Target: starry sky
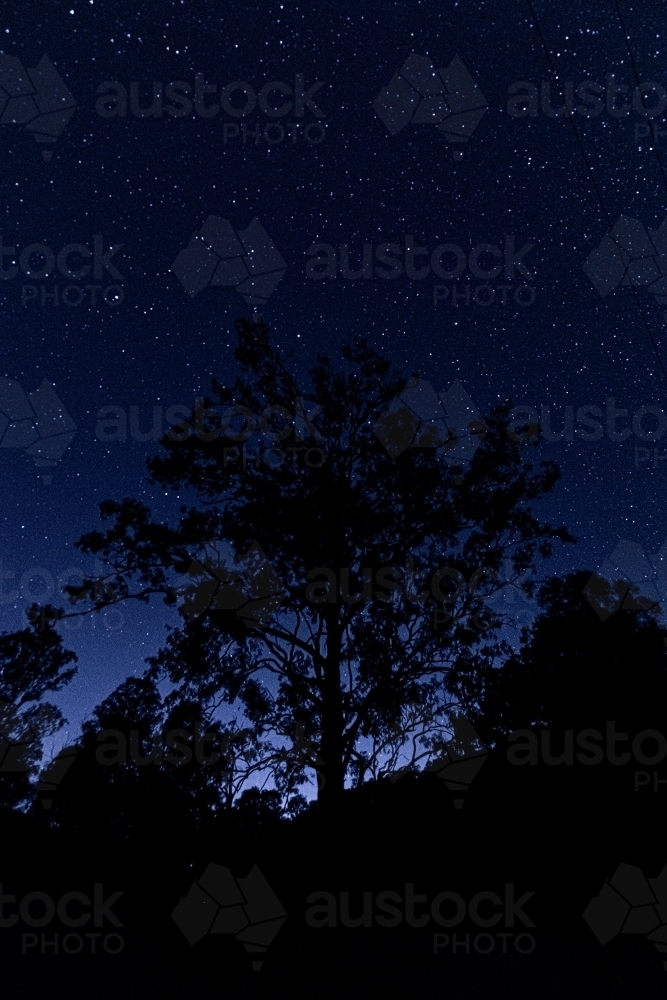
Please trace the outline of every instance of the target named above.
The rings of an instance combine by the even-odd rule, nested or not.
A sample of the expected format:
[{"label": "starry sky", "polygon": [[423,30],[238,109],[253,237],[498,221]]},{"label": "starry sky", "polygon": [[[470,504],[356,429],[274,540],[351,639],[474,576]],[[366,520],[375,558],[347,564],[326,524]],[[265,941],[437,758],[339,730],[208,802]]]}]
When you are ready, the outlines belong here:
[{"label": "starry sky", "polygon": [[[6,446],[2,452],[0,629],[20,627],[30,594],[37,599],[74,568],[93,569],[72,543],[98,523],[97,503],[106,498],[137,497],[168,516],[171,500],[145,483],[145,459],[157,446],[147,437],[156,407],[192,406],[214,377],[227,384],[235,375],[233,324],[237,317],[261,311],[297,373],[304,373],[320,349],[336,353],[342,341],[360,333],[408,373],[416,372],[440,393],[458,378],[482,412],[503,401],[549,410],[552,431],[561,430],[566,407],[604,407],[611,396],[619,410],[618,437],[641,406],[667,410],[667,308],[647,286],[620,284],[602,297],[583,266],[620,215],[635,220],[635,231],[657,230],[667,215],[667,107],[651,118],[630,103],[639,79],[667,88],[667,11],[656,3],[501,0],[378,2],[218,4],[153,1],[140,9],[106,0],[49,0],[3,15],[0,32],[4,110],[0,125],[3,201],[0,300],[3,315],[0,376],[18,383],[27,399],[47,379],[76,426],[75,436],[55,466],[38,466],[25,448]],[[550,563],[554,571],[597,566],[623,537],[655,553],[667,536],[663,498],[667,476],[667,433],[654,444],[632,434],[624,439],[546,441],[536,457],[554,458],[564,475],[539,512],[574,532],[579,544],[562,548]],[[67,644],[80,655],[79,675],[59,699],[74,735],[91,708],[160,646],[169,613],[158,604],[125,609],[67,631]],[[267,302],[253,305],[233,285],[205,287],[190,296],[171,266],[211,215],[227,221],[238,236],[257,218],[287,267]],[[425,122],[382,120],[373,104],[413,53],[445,69],[458,57],[482,93],[486,111],[463,143],[438,127],[432,102],[419,103]],[[345,268],[361,269],[363,245],[393,244],[404,273],[346,279]],[[466,262],[455,280],[422,272],[436,246],[458,246]],[[127,440],[100,441],[99,410],[115,405],[127,415]],[[336,248],[337,277],[317,281],[308,270],[317,243]],[[534,116],[507,104],[529,82],[538,94]],[[54,107],[68,109],[68,120],[53,142],[36,141],[51,127]],[[587,81],[576,107],[598,109],[591,116],[554,113]],[[63,267],[47,274],[48,252],[21,253],[33,244],[43,244]],[[444,275],[460,260],[454,249],[439,259]],[[647,106],[666,105],[659,88],[645,91]],[[424,249],[407,273],[406,245]],[[641,427],[654,430],[658,419],[647,413]],[[64,90],[43,67],[47,55]]]}]

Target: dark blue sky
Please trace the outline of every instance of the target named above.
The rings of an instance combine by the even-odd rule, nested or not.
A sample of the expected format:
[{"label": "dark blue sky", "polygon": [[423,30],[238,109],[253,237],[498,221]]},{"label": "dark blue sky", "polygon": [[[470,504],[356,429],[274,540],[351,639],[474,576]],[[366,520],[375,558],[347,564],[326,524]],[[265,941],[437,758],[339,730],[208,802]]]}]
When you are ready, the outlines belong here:
[{"label": "dark blue sky", "polygon": [[[129,408],[138,407],[141,431],[149,429],[154,407],[190,406],[214,376],[227,383],[234,375],[232,323],[254,310],[233,287],[205,287],[191,298],[170,268],[211,215],[227,220],[238,236],[257,217],[287,266],[261,313],[301,374],[319,349],[332,352],[357,333],[442,392],[458,377],[481,411],[505,400],[551,410],[552,428],[561,429],[565,407],[604,406],[610,396],[631,415],[644,406],[667,410],[667,385],[646,327],[666,360],[665,307],[648,287],[619,286],[602,298],[582,266],[620,215],[633,219],[638,241],[667,216],[667,109],[649,119],[630,104],[636,81],[614,2],[548,4],[535,0],[535,12],[559,75],[556,82],[525,2],[337,3],[329,6],[269,3],[217,11],[207,4],[154,2],[140,10],[97,0],[36,4],[3,20],[0,37],[3,69],[7,100],[1,129],[4,209],[0,285],[3,326],[0,374],[31,394],[47,379],[76,425],[76,436],[55,467],[39,468],[23,448],[2,449],[2,573],[0,629],[17,628],[27,601],[12,601],[13,589],[40,591],[29,571],[42,566],[55,581],[69,567],[93,568],[73,548],[74,539],[97,524],[97,503],[105,498],[138,497],[159,509],[165,498],[145,485],[144,459],[155,444],[132,439]],[[656,552],[667,535],[664,507],[667,436],[648,444],[633,433],[627,439],[544,443],[540,453],[560,463],[564,478],[544,505],[544,513],[580,538],[553,561],[554,569],[599,565],[622,536]],[[372,106],[413,51],[446,70],[458,54],[488,106],[467,142],[453,143],[435,120],[390,131]],[[158,605],[123,610],[124,620],[85,622],[69,643],[80,655],[79,675],[60,700],[73,725],[160,645],[167,613]],[[667,14],[661,5],[619,2],[640,80],[666,85]],[[31,95],[48,117],[51,99],[74,111],[55,143],[38,142]],[[404,273],[346,279],[341,269],[362,267],[363,244],[371,245],[374,268],[387,243]],[[98,412],[119,405],[128,416],[127,441],[99,441]],[[315,243],[335,248],[338,277],[315,281],[306,270]],[[538,88],[537,114],[520,116],[507,105],[520,80]],[[127,114],[100,115],[99,94],[127,92]],[[554,116],[570,83],[576,95],[575,106],[594,115]],[[163,96],[162,114],[141,118],[132,108],[150,107],[154,80]],[[45,69],[28,78],[46,54],[72,97],[58,91]],[[54,256],[54,273],[39,277],[49,254],[20,255],[32,244],[44,244]],[[446,249],[433,266],[430,255],[441,245],[459,246],[465,260],[456,278],[438,277],[456,269],[461,254]],[[573,129],[573,122],[596,178],[603,211]],[[630,255],[659,268],[658,244],[651,264],[637,246]],[[645,94],[649,106],[667,102],[655,88]],[[405,246],[428,248],[411,265]],[[511,240],[521,260],[512,267]]]}]

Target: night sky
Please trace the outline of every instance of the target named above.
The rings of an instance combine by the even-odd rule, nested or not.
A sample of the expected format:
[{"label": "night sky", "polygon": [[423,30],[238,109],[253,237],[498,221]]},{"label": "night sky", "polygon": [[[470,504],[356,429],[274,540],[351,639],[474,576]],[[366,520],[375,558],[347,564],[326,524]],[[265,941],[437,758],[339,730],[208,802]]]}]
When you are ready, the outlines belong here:
[{"label": "night sky", "polygon": [[[153,1],[141,10],[98,0],[31,4],[2,22],[0,86],[7,92],[1,127],[3,203],[0,296],[3,314],[0,376],[18,383],[28,398],[47,380],[76,426],[76,435],[54,466],[38,465],[25,447],[3,447],[0,629],[22,627],[30,589],[37,599],[50,584],[30,574],[38,566],[55,580],[71,567],[94,568],[72,545],[82,533],[98,525],[97,503],[106,498],[137,497],[167,516],[174,502],[146,484],[145,459],[157,446],[131,433],[131,407],[138,408],[140,433],[150,430],[154,407],[192,406],[214,377],[228,385],[235,375],[233,323],[240,316],[261,312],[297,373],[303,375],[319,350],[337,353],[342,341],[361,334],[408,373],[417,372],[441,393],[459,378],[481,412],[502,401],[550,409],[552,431],[562,429],[565,406],[604,408],[609,397],[631,416],[616,421],[619,433],[642,406],[667,410],[667,381],[655,349],[667,365],[666,309],[644,270],[660,266],[660,237],[650,261],[639,243],[667,217],[667,93],[646,89],[646,103],[660,113],[647,118],[632,92],[640,79],[667,87],[667,13],[662,5],[620,2],[625,34],[614,2],[534,4],[539,32],[526,2],[439,2],[226,5]],[[555,459],[564,475],[539,512],[574,532],[579,544],[560,548],[550,565],[555,571],[598,566],[624,537],[655,553],[666,539],[667,432],[655,443],[631,435],[623,440],[544,442],[536,456]],[[70,737],[95,705],[160,646],[170,614],[157,602],[98,617],[63,633],[80,658],[78,677],[58,699],[70,721]],[[258,218],[287,268],[265,304],[248,303],[234,286],[207,286],[190,296],[171,266],[211,215],[228,221],[238,237]],[[438,94],[391,108],[384,122],[373,105],[413,52],[444,71],[459,57],[487,107],[463,143],[438,126]],[[629,218],[636,280],[601,295],[583,266],[620,215]],[[428,248],[409,265],[420,275],[438,245],[456,245],[467,259],[458,277],[387,275],[377,256],[381,244],[395,244],[394,259],[406,266],[405,246]],[[98,413],[110,406],[122,407],[128,419],[126,441],[100,441]],[[315,280],[306,270],[315,244],[336,248],[337,278]],[[530,81],[539,91],[536,115],[507,111],[518,81]],[[583,82],[591,116],[556,114],[571,83],[575,93]],[[362,244],[372,245],[372,265],[385,273],[350,280],[340,269],[362,269]],[[32,244],[44,244],[56,262],[64,246],[79,244],[43,277],[49,254],[20,255]],[[54,109],[70,118],[53,143],[35,140],[54,126]],[[153,81],[164,96],[161,115],[139,116],[152,102]],[[442,274],[456,270],[457,251],[443,251]],[[658,419],[647,415],[640,426],[650,433]],[[602,263],[598,283],[615,282]]]}]

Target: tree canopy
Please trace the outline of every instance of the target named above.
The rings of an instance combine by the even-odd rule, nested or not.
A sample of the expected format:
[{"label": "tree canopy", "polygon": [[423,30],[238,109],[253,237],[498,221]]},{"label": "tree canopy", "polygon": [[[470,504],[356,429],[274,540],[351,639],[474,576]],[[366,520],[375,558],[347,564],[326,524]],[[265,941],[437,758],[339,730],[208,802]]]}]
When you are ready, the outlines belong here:
[{"label": "tree canopy", "polygon": [[[552,488],[560,475],[553,463],[530,464],[525,453],[535,443],[508,432],[508,410],[496,409],[475,432],[480,443],[464,467],[447,461],[448,451],[465,428],[414,427],[414,415],[394,405],[408,381],[363,340],[342,348],[342,366],[320,355],[303,389],[272,343],[264,323],[238,322],[236,358],[243,372],[231,388],[212,382],[212,397],[200,401],[189,418],[162,438],[162,453],[149,460],[150,482],[193,498],[173,525],[158,521],[147,506],[132,499],[102,503],[101,515],[112,526],[84,535],[77,544],[110,567],[104,581],[86,580],[81,588],[68,587],[72,599],[96,610],[118,600],[148,600],[156,594],[179,609],[182,625],[171,630],[164,648],[150,660],[149,679],[169,682],[172,701],[238,712],[263,747],[273,778],[281,788],[296,789],[314,771],[322,799],[334,800],[345,786],[383,773],[383,766],[436,716],[443,719],[456,700],[449,679],[459,659],[480,649],[500,653],[502,617],[488,615],[488,597],[519,580],[529,592],[540,559],[550,555],[554,540],[570,540],[567,530],[539,521],[530,506]],[[400,434],[412,435],[412,445],[398,454],[382,445],[377,422],[389,412]],[[289,461],[258,461],[257,454],[292,435],[296,443]]]}]

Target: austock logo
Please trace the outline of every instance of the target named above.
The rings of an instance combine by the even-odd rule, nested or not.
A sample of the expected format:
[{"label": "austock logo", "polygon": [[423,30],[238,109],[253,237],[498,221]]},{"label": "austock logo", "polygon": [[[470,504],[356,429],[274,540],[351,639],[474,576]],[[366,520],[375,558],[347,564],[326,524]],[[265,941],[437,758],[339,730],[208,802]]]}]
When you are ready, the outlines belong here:
[{"label": "austock logo", "polygon": [[[17,57],[0,54],[0,125],[21,125],[33,134],[38,143],[53,144],[66,127],[78,105],[47,55],[43,56],[35,68],[26,70]],[[42,157],[46,162],[52,158],[52,148],[42,148]]]},{"label": "austock logo", "polygon": [[[185,441],[193,436],[204,442],[226,439],[231,445],[222,449],[222,468],[236,474],[244,470],[258,471],[263,466],[271,472],[286,466],[314,469],[322,468],[326,460],[326,452],[318,446],[307,447],[299,442],[323,439],[310,419],[320,410],[300,398],[294,401],[294,410],[278,405],[269,405],[259,414],[242,405],[233,404],[222,411],[214,406],[206,406],[204,398],[196,398],[194,407],[181,405],[168,406],[156,405],[152,407],[152,426],[147,430],[141,430],[141,408],[137,405],[126,407],[114,404],[101,407],[97,414],[98,421],[95,427],[95,439],[106,443],[127,441],[129,424],[129,437],[136,442],[160,441],[165,433],[163,416],[167,422],[166,437],[173,441]],[[298,444],[280,447],[291,435]]]},{"label": "austock logo", "polygon": [[[388,86],[379,93],[373,107],[391,135],[395,135],[408,125],[434,125],[452,144],[467,143],[489,107],[487,100],[459,56],[455,55],[448,67],[437,69],[430,58],[413,52],[394,75]],[[463,149],[454,150],[454,159],[463,158]]]},{"label": "austock logo", "polygon": [[[152,738],[152,747],[149,753],[142,754],[141,737],[138,729],[129,729],[129,739],[124,731],[116,729],[106,729],[97,734],[98,747],[95,756],[96,762],[105,767],[127,765],[128,760],[140,767],[158,765],[165,761],[175,767],[184,766],[192,762],[193,757],[200,766],[209,767],[215,765],[221,758],[228,763],[233,763],[235,749],[242,746],[251,731],[242,729],[234,733],[220,734],[216,729],[209,729],[209,723],[198,720],[194,727],[194,732],[181,728],[163,730]],[[207,753],[208,744],[212,745],[211,752]]]},{"label": "austock logo", "polygon": [[26,773],[29,769],[32,750],[36,740],[36,734],[20,717],[12,704],[0,699],[0,773]]},{"label": "austock logo", "polygon": [[455,716],[452,721],[454,735],[452,739],[438,745],[443,755],[426,766],[426,770],[435,772],[438,778],[444,781],[448,790],[454,794],[454,805],[456,809],[462,809],[464,802],[464,796],[488,757],[489,751],[466,716]]},{"label": "austock logo", "polygon": [[[62,287],[56,282],[50,291],[46,285],[21,284],[21,302],[24,308],[31,308],[41,302],[42,307],[61,307],[76,308],[86,301],[95,306],[103,304],[114,308],[124,302],[125,294],[122,284],[102,284],[107,278],[104,271],[116,282],[124,282],[124,276],[111,260],[122,248],[124,244],[113,244],[105,252],[103,235],[99,233],[93,235],[92,246],[81,243],[67,243],[57,251],[47,244],[42,242],[29,244],[23,247],[5,245],[0,233],[0,280],[10,282],[20,275],[33,281],[43,281],[60,275],[70,283]],[[91,279],[101,284],[83,284],[84,280]],[[4,267],[5,258],[10,258],[10,267]],[[84,263],[92,258],[92,264]]]},{"label": "austock logo", "polygon": [[622,538],[610,556],[606,558],[596,573],[591,575],[584,592],[599,618],[604,621],[619,610],[652,610],[657,613],[661,610],[661,603],[667,596],[667,541],[656,554],[647,554],[640,544]]},{"label": "austock logo", "polygon": [[74,746],[65,746],[44,769],[40,775],[40,779],[37,784],[37,790],[40,794],[41,805],[46,810],[50,809],[53,803],[53,797],[68,771],[71,767],[78,753],[78,748]]},{"label": "austock logo", "polygon": [[[667,865],[657,877],[646,879],[640,868],[622,862],[611,879],[605,882],[599,894],[591,900],[583,914],[584,919],[602,946],[620,934],[644,935],[654,944],[658,952],[667,953]],[[663,961],[663,966],[667,972],[667,961]]]},{"label": "austock logo", "polygon": [[[125,944],[124,935],[114,932],[104,933],[105,923],[119,929],[125,926],[112,909],[125,892],[114,892],[105,898],[103,883],[94,883],[91,895],[76,891],[65,892],[56,900],[51,894],[41,891],[30,891],[18,900],[17,912],[8,912],[10,906],[17,903],[16,893],[4,893],[0,882],[0,928],[4,929],[28,927],[36,929],[50,925],[51,934],[26,932],[21,934],[21,954],[59,954],[76,955],[84,952],[88,954],[100,954],[102,950],[109,955],[116,955],[123,951]],[[86,925],[103,929],[97,932],[81,934],[73,932],[71,928],[80,928]],[[75,903],[75,912],[70,912],[70,903]],[[55,928],[70,929],[64,934]],[[89,943],[86,949],[85,940]]]},{"label": "austock logo", "polygon": [[203,226],[193,237],[188,246],[178,254],[171,268],[191,298],[209,285],[235,288],[248,305],[264,305],[277,286],[285,272],[287,265],[270,237],[257,218],[253,218],[249,226],[244,230],[235,231],[229,221],[214,215],[209,215]]},{"label": "austock logo", "polygon": [[[534,248],[535,243],[524,243],[517,251],[515,234],[505,234],[503,246],[486,242],[478,244],[466,252],[460,244],[440,243],[431,251],[428,246],[415,243],[415,233],[404,233],[400,242],[362,242],[359,248],[348,242],[312,244],[307,250],[306,276],[313,281],[373,281],[379,278],[381,282],[399,280],[403,276],[411,282],[423,281],[431,275],[448,284],[435,284],[429,287],[434,307],[447,303],[454,308],[471,307],[487,308],[495,305],[529,307],[535,302],[537,295],[536,287],[526,284],[513,284],[519,275],[531,281],[536,275],[527,268],[525,259]],[[467,272],[483,283],[472,285]],[[506,284],[494,283],[502,276],[510,283]],[[466,275],[462,283],[457,280]]]},{"label": "austock logo", "polygon": [[460,468],[470,461],[484,438],[487,428],[477,408],[459,380],[455,381],[446,392],[437,394],[430,382],[414,377],[409,380],[406,387],[377,420],[373,428],[374,433],[393,461],[409,448],[442,449],[442,455],[449,465]]},{"label": "austock logo", "polygon": [[[12,704],[0,699],[0,774],[29,772],[33,763],[39,755],[39,745],[37,735],[30,725],[20,715]],[[53,802],[53,796],[71,766],[78,751],[75,746],[66,746],[43,769],[36,787],[43,809],[50,809]]]},{"label": "austock logo", "polygon": [[[558,733],[557,739],[558,747],[563,752],[557,755],[553,752],[552,738],[554,734],[549,728],[541,728],[539,732],[526,729],[515,730],[508,735],[507,761],[514,766],[537,766],[542,762],[548,766],[576,766],[575,761],[586,766],[597,766],[605,761],[616,767],[623,767],[634,760],[644,765],[653,765],[661,763],[667,755],[667,740],[661,731],[650,729],[642,730],[634,735],[617,731],[615,721],[606,721],[605,732],[590,727],[578,730],[566,729]],[[650,783],[650,773],[634,771],[635,792]],[[629,745],[630,749],[617,752],[617,748]],[[657,771],[653,790],[658,788]],[[575,745],[582,751],[575,754]],[[640,776],[647,779],[640,782]],[[650,752],[655,745],[655,752]],[[661,779],[659,783],[667,783]]]},{"label": "austock logo", "polygon": [[[194,882],[187,896],[181,898],[172,914],[173,919],[191,946],[209,934],[233,934],[250,954],[264,954],[285,922],[287,912],[256,864],[245,878],[236,879],[229,868],[210,863],[200,878]],[[252,963],[255,972],[261,969],[263,960],[255,959]]]},{"label": "austock logo", "polygon": [[[55,467],[74,437],[77,427],[48,381],[43,380],[38,389],[26,395],[19,382],[5,378],[0,378],[0,448],[13,448],[24,449],[33,459],[37,468]],[[52,481],[52,475],[45,474],[41,477],[47,485]]]},{"label": "austock logo", "polygon": [[[305,275],[312,281],[323,282],[340,279],[344,281],[393,281],[404,277],[411,282],[423,280],[432,274],[438,279],[452,284],[433,284],[431,293],[434,306],[449,302],[453,307],[486,307],[513,303],[525,309],[536,301],[537,290],[529,284],[512,284],[520,276],[529,281],[536,276],[526,266],[525,258],[534,248],[534,243],[525,243],[517,250],[515,234],[505,234],[504,247],[489,243],[478,244],[466,253],[459,244],[441,243],[432,250],[416,243],[414,234],[406,233],[402,238],[403,242],[361,243],[360,251],[349,243],[314,243],[306,249]],[[204,224],[173,262],[171,269],[192,299],[208,286],[235,288],[249,306],[264,305],[276,289],[289,266],[256,216],[245,230],[234,230],[229,220],[210,214]],[[458,280],[467,270],[484,283],[473,285],[468,279],[460,286]],[[510,284],[491,284],[502,274]]]},{"label": "austock logo", "polygon": [[[452,718],[453,735],[451,739],[437,743],[434,748],[440,751],[440,756],[426,766],[424,771],[435,772],[438,778],[444,781],[448,790],[454,794],[454,807],[462,810],[466,793],[488,757],[489,752],[469,720],[465,716],[459,715]],[[389,779],[393,784],[410,771],[409,765],[389,775]],[[401,735],[400,727],[396,727],[397,735]]]},{"label": "austock logo", "polygon": [[230,567],[221,560],[206,559],[192,561],[187,574],[196,582],[173,593],[184,598],[182,610],[190,622],[206,612],[232,612],[243,621],[248,629],[265,629],[282,602],[285,592],[284,584],[275,571],[257,542],[253,542],[247,553],[236,558],[234,566]]},{"label": "austock logo", "polygon": [[[621,214],[611,231],[603,237],[597,248],[590,253],[584,265],[584,270],[601,297],[606,297],[619,286],[648,289],[659,305],[667,305],[667,216],[657,229],[645,228],[641,221]],[[667,311],[663,316],[667,321]]]},{"label": "austock logo", "polygon": [[[504,899],[496,892],[480,891],[467,898],[454,891],[440,892],[430,900],[428,894],[415,892],[415,883],[405,883],[403,893],[390,890],[375,894],[371,891],[362,892],[361,914],[357,917],[360,907],[357,901],[353,916],[349,891],[338,892],[318,891],[310,894],[306,901],[310,906],[304,919],[309,927],[321,929],[342,927],[349,928],[395,928],[403,924],[411,928],[428,928],[432,924],[449,929],[470,926],[487,929],[496,928],[495,933],[434,933],[432,953],[444,952],[471,954],[471,944],[473,953],[487,955],[496,951],[508,954],[508,939],[512,941],[514,953],[521,955],[531,954],[538,945],[534,935],[525,931],[514,933],[521,926],[535,929],[535,923],[523,909],[536,893],[529,891],[517,898],[515,883],[505,883]],[[500,927],[506,928],[504,932],[498,933]]]},{"label": "austock logo", "polygon": [[[219,87],[219,104],[215,100],[219,84],[206,82],[205,73],[194,74],[194,86],[184,80],[153,81],[152,86],[135,81],[129,82],[129,103],[128,87],[117,81],[106,81],[97,88],[98,98],[95,106],[98,115],[105,118],[126,117],[128,113],[139,119],[161,119],[165,113],[170,118],[236,119],[222,121],[221,127],[224,145],[238,141],[237,146],[258,145],[261,139],[268,145],[305,143],[317,146],[324,141],[326,132],[319,120],[326,116],[313,98],[325,84],[322,80],[307,87],[304,73],[295,73],[293,87],[283,80],[269,80],[258,92],[248,81],[236,81]],[[255,127],[235,122],[256,114]],[[141,90],[147,95],[152,92],[152,102],[147,104]],[[304,122],[307,111],[317,121]],[[275,121],[293,116],[298,121]],[[262,116],[271,120],[262,127]]]},{"label": "austock logo", "polygon": [[[378,567],[360,565],[357,570],[346,567],[317,566],[307,572],[309,583],[305,589],[305,599],[312,605],[333,604],[366,605],[376,602],[385,605],[418,607],[417,614],[432,615],[432,629],[437,632],[449,624],[467,619],[467,627],[485,631],[499,623],[490,607],[479,608],[479,600],[490,597],[506,585],[501,582],[496,570],[490,567],[478,567],[465,573],[458,567],[444,565],[431,572],[427,567],[416,567],[414,559],[406,557],[404,565],[386,565]],[[465,595],[475,602],[466,614],[455,614],[446,607],[452,606]],[[444,607],[433,608],[431,597]],[[422,586],[429,589],[418,590]]]}]

